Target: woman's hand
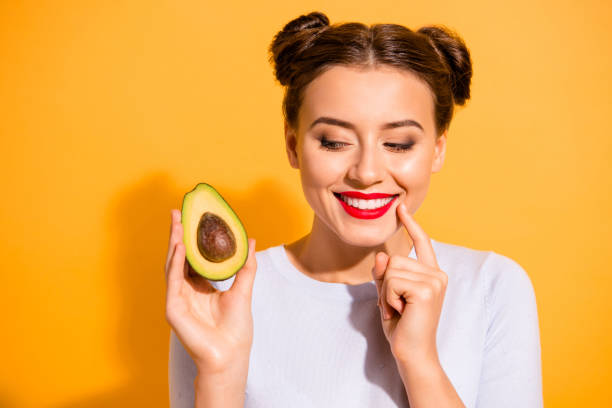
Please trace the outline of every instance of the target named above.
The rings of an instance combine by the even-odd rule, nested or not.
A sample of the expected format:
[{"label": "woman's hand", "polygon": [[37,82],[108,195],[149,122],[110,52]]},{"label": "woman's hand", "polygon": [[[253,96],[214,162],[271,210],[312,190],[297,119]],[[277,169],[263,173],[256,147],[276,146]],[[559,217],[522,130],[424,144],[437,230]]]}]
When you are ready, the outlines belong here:
[{"label": "woman's hand", "polygon": [[205,278],[193,271],[185,258],[185,247],[183,241],[183,230],[180,211],[173,208],[171,230],[165,270],[167,287],[166,298],[166,319],[194,361],[200,373],[208,373],[212,374],[226,372],[248,363],[253,333],[253,322],[251,310],[251,300],[253,284],[256,271],[255,240],[249,239],[248,257],[245,264],[237,273],[230,289],[226,291],[217,291]]},{"label": "woman's hand", "polygon": [[404,256],[395,255],[390,257],[382,251],[377,254],[373,271],[373,276],[377,286],[383,331],[389,343],[393,355],[398,362],[417,361],[438,361],[436,341],[436,334],[448,280],[446,273],[440,270],[429,238],[422,228],[414,220],[403,203],[397,207],[398,216],[406,228],[414,244],[417,260]]}]

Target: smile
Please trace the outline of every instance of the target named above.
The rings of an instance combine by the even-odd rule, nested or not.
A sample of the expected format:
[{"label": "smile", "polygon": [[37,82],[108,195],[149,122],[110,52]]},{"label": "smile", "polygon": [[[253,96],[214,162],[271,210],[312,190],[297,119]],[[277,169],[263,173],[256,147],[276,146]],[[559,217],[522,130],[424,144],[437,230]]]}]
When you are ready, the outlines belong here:
[{"label": "smile", "polygon": [[348,214],[356,218],[365,219],[371,219],[378,218],[385,214],[399,194],[392,195],[379,193],[371,194],[367,194],[356,192],[348,192],[338,193],[334,192],[334,195]]}]

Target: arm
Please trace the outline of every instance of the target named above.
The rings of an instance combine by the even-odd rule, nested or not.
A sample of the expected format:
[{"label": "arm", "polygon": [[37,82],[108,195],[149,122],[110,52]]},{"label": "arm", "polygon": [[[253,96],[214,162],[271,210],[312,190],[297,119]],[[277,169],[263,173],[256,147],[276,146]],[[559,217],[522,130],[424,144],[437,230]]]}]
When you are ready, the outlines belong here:
[{"label": "arm", "polygon": [[390,256],[383,252],[376,253],[372,272],[377,288],[383,330],[388,341],[406,391],[409,403],[411,408],[461,408],[465,406],[441,366],[438,356],[436,340],[438,324],[448,282],[448,275],[440,269],[430,238],[414,219],[405,204],[401,203],[397,208],[398,216],[413,240],[417,259],[396,255]]},{"label": "arm", "polygon": [[244,406],[244,395],[248,370],[248,361],[242,360],[231,373],[229,369],[225,372],[207,374],[198,368],[175,334],[171,330],[169,361],[169,386],[170,408],[198,408],[202,407],[211,408],[215,407],[240,408]]},{"label": "arm", "polygon": [[[166,284],[166,319],[172,328],[169,368],[170,403],[173,408],[194,406],[213,408],[217,406],[243,406],[244,396],[253,331],[253,322],[251,309],[253,285],[257,266],[255,252],[255,240],[250,237],[247,260],[236,274],[229,289],[220,291],[206,279],[192,270],[185,257],[185,246],[182,241],[183,231],[179,211],[173,208],[171,232],[165,270]],[[216,400],[220,394],[226,398],[221,402]]]},{"label": "arm", "polygon": [[488,326],[484,350],[481,376],[476,408],[499,407],[512,407],[539,408],[543,407],[541,367],[541,350],[536,299],[534,289],[528,275],[519,264],[507,257],[494,253],[486,261],[484,267],[485,284],[487,297],[485,301]]},{"label": "arm", "polygon": [[245,399],[245,394],[246,382],[248,371],[248,359],[246,363],[242,363],[233,369],[218,373],[205,374],[199,371],[194,381],[195,399],[195,408],[214,408],[218,407],[229,408],[243,408]]},{"label": "arm", "polygon": [[443,408],[465,408],[465,406],[445,373],[437,358],[432,358],[419,362],[398,362],[398,370],[407,393],[409,403],[411,408],[426,408],[430,407]]}]

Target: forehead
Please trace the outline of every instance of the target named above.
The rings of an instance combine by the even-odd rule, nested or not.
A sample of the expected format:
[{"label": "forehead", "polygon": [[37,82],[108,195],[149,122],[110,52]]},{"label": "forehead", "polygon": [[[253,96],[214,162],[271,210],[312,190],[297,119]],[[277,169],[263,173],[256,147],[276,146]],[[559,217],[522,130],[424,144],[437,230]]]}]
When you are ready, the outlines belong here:
[{"label": "forehead", "polygon": [[336,65],[328,69],[317,77],[305,88],[300,113],[300,126],[304,131],[318,116],[330,116],[354,123],[359,127],[375,126],[396,120],[413,119],[421,123],[427,133],[434,133],[434,120],[433,95],[428,85],[412,72],[387,66],[363,69]]}]

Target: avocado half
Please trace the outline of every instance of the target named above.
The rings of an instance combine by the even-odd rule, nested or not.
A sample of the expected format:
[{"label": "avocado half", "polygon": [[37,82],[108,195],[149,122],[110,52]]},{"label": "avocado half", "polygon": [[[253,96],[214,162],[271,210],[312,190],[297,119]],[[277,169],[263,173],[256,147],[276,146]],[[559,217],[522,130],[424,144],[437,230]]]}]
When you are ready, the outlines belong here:
[{"label": "avocado half", "polygon": [[248,253],[248,243],[246,230],[237,215],[230,206],[212,186],[206,183],[198,183],[194,189],[185,194],[183,201],[181,222],[184,230],[183,239],[186,257],[193,270],[207,279],[216,281],[225,280],[233,276],[239,271],[246,261]]}]

